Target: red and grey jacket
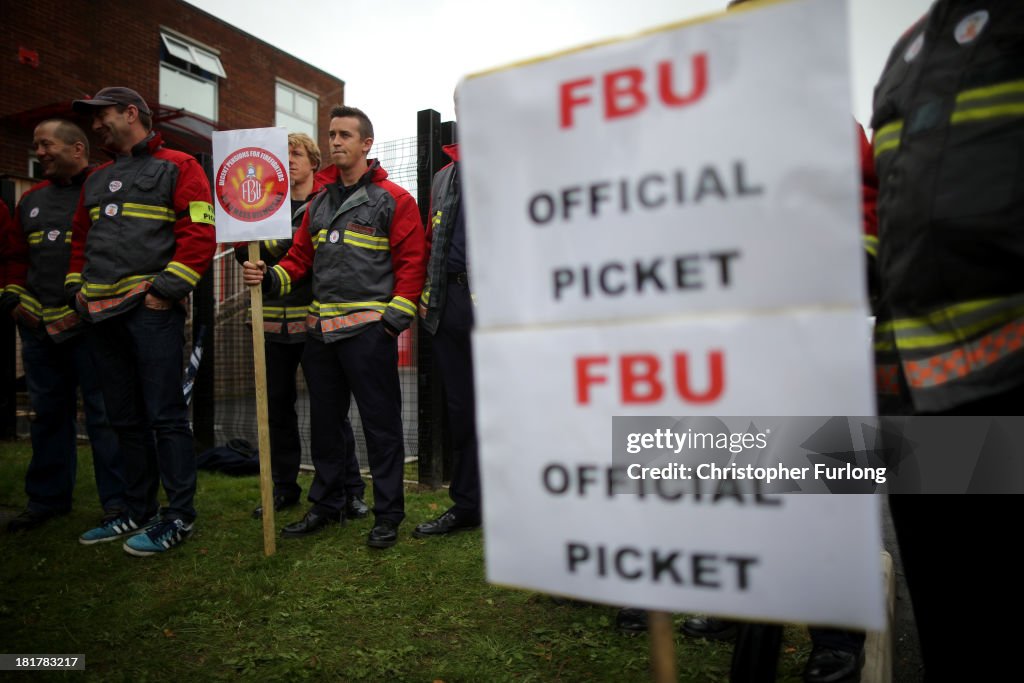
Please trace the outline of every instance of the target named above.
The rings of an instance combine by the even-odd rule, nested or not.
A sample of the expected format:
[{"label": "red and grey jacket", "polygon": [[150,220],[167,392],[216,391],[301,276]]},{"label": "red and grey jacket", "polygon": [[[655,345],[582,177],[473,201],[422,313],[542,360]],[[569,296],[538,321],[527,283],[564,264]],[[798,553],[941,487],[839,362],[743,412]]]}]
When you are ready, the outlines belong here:
[{"label": "red and grey jacket", "polygon": [[191,292],[211,263],[216,246],[213,210],[209,182],[198,162],[188,154],[164,148],[159,134],[152,134],[125,155],[98,167],[86,180],[73,222],[70,265],[65,285],[69,298],[80,291],[85,303],[84,316],[95,322],[115,316],[137,305],[148,292],[169,300],[181,300]]},{"label": "red and grey jacket", "polygon": [[[295,284],[287,294],[273,296],[264,288],[263,293],[264,332],[266,340],[276,343],[301,343],[305,341],[306,333],[306,319],[313,296],[311,279],[306,279]],[[277,264],[293,244],[295,232],[299,229],[313,199],[323,189],[323,185],[315,179],[312,190],[307,199],[292,215],[293,238],[288,239],[262,240],[260,244],[260,258],[270,267]],[[248,260],[247,242],[234,244],[236,260],[241,264]]]},{"label": "red and grey jacket", "polygon": [[1020,159],[1024,144],[1024,65],[1020,39],[1024,32],[1024,4],[937,0],[924,18],[897,42],[875,91],[873,126],[875,163],[880,182],[878,259],[882,300],[875,342],[879,394],[909,394],[915,412],[948,412],[960,405],[1005,392],[1024,384],[1024,181]]},{"label": "red and grey jacket", "polygon": [[425,239],[416,203],[406,190],[387,180],[387,174],[377,160],[371,160],[369,169],[354,187],[342,188],[336,166],[317,175],[326,187],[311,203],[291,248],[278,264],[268,269],[264,284],[272,292],[289,293],[293,284],[312,272],[313,296],[307,319],[309,333],[326,343],[361,333],[372,323],[380,321],[397,332],[408,328],[414,317],[425,273]]},{"label": "red and grey jacket", "polygon": [[85,169],[65,183],[54,183],[49,180],[38,183],[23,194],[15,213],[15,227],[11,234],[8,265],[8,282],[4,294],[13,296],[29,315],[40,323],[40,328],[56,342],[72,337],[81,330],[82,322],[77,313],[68,306],[64,286],[69,267],[72,234],[71,226],[84,182],[92,169]]}]

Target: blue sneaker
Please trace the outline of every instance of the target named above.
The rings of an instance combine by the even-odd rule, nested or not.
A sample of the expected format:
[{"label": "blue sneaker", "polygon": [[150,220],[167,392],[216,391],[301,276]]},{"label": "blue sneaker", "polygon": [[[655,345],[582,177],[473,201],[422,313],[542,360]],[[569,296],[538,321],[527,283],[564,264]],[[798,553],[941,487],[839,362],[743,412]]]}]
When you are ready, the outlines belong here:
[{"label": "blue sneaker", "polygon": [[98,526],[83,533],[79,538],[80,543],[86,545],[111,541],[122,537],[131,536],[142,532],[157,521],[155,517],[144,524],[140,525],[133,521],[126,512],[107,520]]},{"label": "blue sneaker", "polygon": [[186,524],[181,518],[162,521],[149,528],[145,532],[131,537],[124,543],[123,548],[128,554],[140,557],[144,557],[165,552],[183,543],[186,538],[191,535],[193,524]]}]

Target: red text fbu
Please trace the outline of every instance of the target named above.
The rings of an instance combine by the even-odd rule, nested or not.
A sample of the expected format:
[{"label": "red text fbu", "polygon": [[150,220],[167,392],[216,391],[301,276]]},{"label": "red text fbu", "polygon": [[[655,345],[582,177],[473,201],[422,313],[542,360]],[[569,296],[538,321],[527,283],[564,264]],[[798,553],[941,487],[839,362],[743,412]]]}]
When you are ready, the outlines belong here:
[{"label": "red text fbu", "polygon": [[[693,381],[689,352],[674,352],[670,363],[665,363],[658,355],[642,353],[622,355],[614,359],[608,355],[584,356],[575,358],[576,397],[579,405],[590,404],[592,393],[608,383],[610,378],[617,377],[619,397],[622,404],[651,404],[663,400],[667,391],[674,391],[685,403],[708,404],[720,398],[725,388],[724,355],[722,351],[712,350],[707,353],[706,366],[708,376],[701,381]],[[617,367],[609,368],[613,362]]]},{"label": "red text fbu", "polygon": [[[694,104],[703,97],[707,89],[707,53],[697,53],[691,59],[691,86],[689,92],[679,92],[677,88],[673,62],[667,60],[659,62],[650,74],[638,67],[631,67],[608,72],[600,76],[600,86],[604,118],[609,120],[635,115],[647,107],[651,98],[655,98],[668,107],[682,107]],[[562,83],[559,87],[560,103],[560,124],[562,128],[571,128],[574,124],[574,109],[592,105],[591,93],[596,79],[591,76]]]}]

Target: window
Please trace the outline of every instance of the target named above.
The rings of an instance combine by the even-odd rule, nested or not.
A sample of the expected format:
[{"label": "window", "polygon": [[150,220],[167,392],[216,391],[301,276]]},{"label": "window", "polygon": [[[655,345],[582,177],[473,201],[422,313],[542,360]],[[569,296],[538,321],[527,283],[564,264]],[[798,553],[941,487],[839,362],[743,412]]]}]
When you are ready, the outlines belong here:
[{"label": "window", "polygon": [[166,33],[161,33],[164,45],[171,56],[193,65],[216,76],[227,77],[220,61],[216,54],[199,46],[188,43],[181,39]]},{"label": "window", "polygon": [[317,99],[313,96],[294,87],[278,82],[276,86],[276,116],[275,125],[286,128],[290,132],[302,132],[306,133],[315,140],[317,139]]},{"label": "window", "polygon": [[162,43],[160,73],[160,103],[166,106],[183,109],[213,121],[218,120],[218,78],[227,78],[222,63],[214,51],[189,42],[181,37],[161,32]]}]

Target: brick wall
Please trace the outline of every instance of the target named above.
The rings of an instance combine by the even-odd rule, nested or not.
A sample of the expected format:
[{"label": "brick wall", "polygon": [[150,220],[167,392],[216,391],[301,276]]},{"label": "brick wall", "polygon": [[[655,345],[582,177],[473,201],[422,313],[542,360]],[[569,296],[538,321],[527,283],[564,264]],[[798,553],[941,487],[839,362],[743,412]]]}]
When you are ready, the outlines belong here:
[{"label": "brick wall", "polygon": [[[40,116],[24,116],[28,112],[55,104],[66,104],[110,84],[134,87],[152,106],[158,103],[159,86],[160,30],[163,26],[218,51],[228,77],[219,81],[218,103],[219,125],[226,129],[271,126],[275,121],[275,79],[281,78],[314,93],[319,97],[318,128],[321,139],[329,126],[328,114],[332,105],[343,102],[343,81],[287,54],[186,3],[174,0],[4,0],[0,34],[0,175],[25,175],[32,131]],[[19,63],[19,47],[37,52],[39,67]]]}]

